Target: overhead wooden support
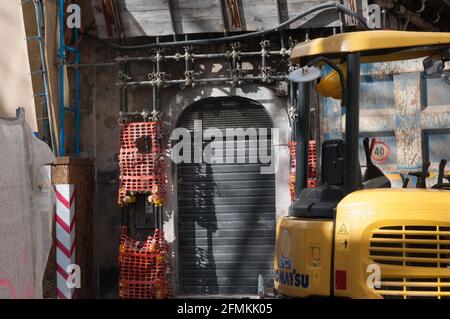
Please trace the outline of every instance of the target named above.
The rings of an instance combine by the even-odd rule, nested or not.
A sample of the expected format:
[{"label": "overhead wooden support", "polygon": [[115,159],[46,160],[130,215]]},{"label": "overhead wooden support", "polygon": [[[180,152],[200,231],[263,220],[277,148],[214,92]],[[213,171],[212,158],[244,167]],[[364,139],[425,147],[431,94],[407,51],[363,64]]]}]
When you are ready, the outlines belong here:
[{"label": "overhead wooden support", "polygon": [[227,7],[226,3],[224,3],[228,0],[220,0],[221,9],[222,13],[222,17],[224,30],[224,35],[227,36],[229,29],[230,29],[228,20]]},{"label": "overhead wooden support", "polygon": [[177,39],[177,33],[175,24],[173,14],[173,7],[172,0],[168,0],[167,5],[168,3],[168,8],[170,19],[171,24],[172,28],[174,41],[178,40]]},{"label": "overhead wooden support", "polygon": [[[136,0],[122,0],[117,3],[117,9],[122,20],[125,37],[158,36],[204,33],[226,33],[240,31],[252,31],[268,29],[277,26],[281,21],[285,21],[316,5],[323,4],[325,0],[260,0],[256,1],[240,0],[211,0],[207,1],[189,0],[154,0],[150,1]],[[339,15],[337,11],[325,9],[312,14],[294,23],[290,28],[339,27]],[[98,36],[103,39],[113,39],[114,35],[110,36],[107,20],[105,16],[107,9],[102,7],[102,2],[111,0],[90,0],[94,12]],[[346,0],[356,4],[356,9],[360,12],[360,1]],[[347,25],[355,25],[351,23]]]}]

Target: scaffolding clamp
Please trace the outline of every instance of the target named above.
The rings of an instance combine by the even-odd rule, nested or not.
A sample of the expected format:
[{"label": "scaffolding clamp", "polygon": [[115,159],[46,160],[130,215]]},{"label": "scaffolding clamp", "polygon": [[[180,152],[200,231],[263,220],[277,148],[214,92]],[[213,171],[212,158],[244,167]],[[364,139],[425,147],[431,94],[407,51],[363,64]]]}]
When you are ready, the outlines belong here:
[{"label": "scaffolding clamp", "polygon": [[270,41],[268,40],[264,40],[260,42],[261,48],[261,56],[264,57],[269,57]]},{"label": "scaffolding clamp", "polygon": [[193,54],[192,54],[195,50],[196,49],[192,46],[185,46],[184,49],[185,51],[184,58],[186,62],[192,62],[194,61]]},{"label": "scaffolding clamp", "polygon": [[163,116],[164,116],[163,112],[157,110],[153,110],[151,113],[151,120],[155,122],[161,122],[163,120]]},{"label": "scaffolding clamp", "polygon": [[234,60],[235,61],[240,60],[240,43],[238,42],[234,42],[236,43],[231,43],[231,47],[232,51],[230,53],[230,58]]},{"label": "scaffolding clamp", "polygon": [[261,80],[264,83],[271,83],[273,82],[272,75],[272,69],[273,68],[264,66],[264,67],[261,68],[261,74],[260,72]]},{"label": "scaffolding clamp", "polygon": [[291,120],[294,121],[298,119],[298,113],[296,108],[290,103],[288,105],[288,115]]},{"label": "scaffolding clamp", "polygon": [[155,86],[159,88],[162,87],[164,87],[166,78],[167,76],[165,72],[153,72],[148,74],[148,77],[150,81],[151,86]]},{"label": "scaffolding clamp", "polygon": [[117,85],[122,86],[132,79],[131,77],[124,72],[120,70],[118,73],[117,78]]},{"label": "scaffolding clamp", "polygon": [[184,74],[185,76],[185,84],[184,82],[185,87],[189,87],[190,86],[194,87],[196,86],[195,77],[195,72],[192,70],[186,70]]}]

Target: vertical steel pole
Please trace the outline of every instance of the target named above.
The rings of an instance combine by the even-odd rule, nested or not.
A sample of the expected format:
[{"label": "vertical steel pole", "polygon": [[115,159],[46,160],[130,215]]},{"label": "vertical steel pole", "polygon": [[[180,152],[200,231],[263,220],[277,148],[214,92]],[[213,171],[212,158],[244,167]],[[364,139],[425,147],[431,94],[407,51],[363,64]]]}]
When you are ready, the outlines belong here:
[{"label": "vertical steel pole", "polygon": [[64,123],[65,119],[64,94],[64,68],[66,55],[65,55],[64,32],[64,0],[59,0],[59,21],[60,25],[59,36],[60,43],[59,44],[59,77],[59,113],[60,123],[59,138],[60,142],[59,147],[59,156],[65,156],[65,127]]},{"label": "vertical steel pole", "polygon": [[[345,31],[345,16],[342,11],[339,12],[340,24],[340,33],[344,33]],[[344,5],[344,1],[343,0],[339,0],[339,3],[342,5]]]},{"label": "vertical steel pole", "polygon": [[80,53],[78,47],[79,31],[76,27],[74,31],[75,53],[75,64],[74,68],[75,76],[75,156],[78,157],[80,152],[80,125],[79,104],[79,69],[78,64],[80,61]]},{"label": "vertical steel pole", "polygon": [[360,179],[359,150],[358,146],[359,140],[359,102],[360,80],[360,53],[352,53],[346,56],[347,70],[346,89],[348,93],[346,97],[347,98],[346,109],[345,137],[346,147],[346,155],[345,168],[346,172],[344,182],[344,190],[346,195],[358,189],[360,184]]},{"label": "vertical steel pole", "polygon": [[[296,83],[289,81],[288,84],[288,97],[289,103],[292,107],[296,107],[294,96],[294,95],[296,91]],[[296,141],[296,140],[297,132],[296,134],[297,119],[293,118],[292,117],[291,124],[291,141]]]},{"label": "vertical steel pole", "polygon": [[[162,207],[153,205],[153,207],[155,211],[155,228],[162,229],[163,229],[163,215],[162,217],[163,212]],[[154,103],[153,108],[154,111],[160,111],[161,101],[161,95],[160,97],[161,92],[160,87],[157,85],[152,88],[156,89],[153,92]],[[156,71],[158,75],[158,76],[162,76],[161,73],[161,60],[164,60],[163,59],[162,55],[161,57],[157,57],[156,62]],[[187,68],[189,64],[189,60],[186,60],[186,68]],[[156,43],[159,43],[159,37],[156,37]],[[163,54],[161,49],[160,51],[158,55]],[[185,35],[185,39],[187,40],[188,35]]]},{"label": "vertical steel pole", "polygon": [[300,88],[302,89],[298,93],[297,105],[298,109],[298,122],[297,131],[299,134],[297,137],[296,168],[296,188],[295,192],[296,198],[298,198],[302,190],[307,187],[308,161],[308,151],[310,132],[310,82],[301,83]]},{"label": "vertical steel pole", "polygon": [[54,133],[54,123],[52,123],[52,116],[53,112],[51,108],[51,104],[48,89],[48,75],[45,48],[45,43],[44,24],[43,5],[42,1],[35,1],[34,3],[36,19],[38,36],[39,40],[39,46],[41,61],[42,76],[45,98],[46,109],[48,118],[47,122],[48,122],[50,134],[50,140],[53,153],[57,155],[58,151],[56,148]]}]

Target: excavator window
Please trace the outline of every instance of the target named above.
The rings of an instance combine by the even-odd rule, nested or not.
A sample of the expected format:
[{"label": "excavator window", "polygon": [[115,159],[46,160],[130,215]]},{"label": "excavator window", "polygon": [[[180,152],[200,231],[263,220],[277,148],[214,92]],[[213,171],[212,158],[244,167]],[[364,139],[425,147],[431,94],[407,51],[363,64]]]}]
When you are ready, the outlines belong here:
[{"label": "excavator window", "polygon": [[373,164],[371,157],[372,152],[374,143],[369,147],[369,138],[367,137],[363,139],[363,144],[365,152],[366,162],[366,170],[363,177],[363,189],[376,188],[391,188],[391,182],[386,176],[377,166]]},{"label": "excavator window", "polygon": [[328,140],[323,142],[322,147],[322,157],[321,176],[321,180],[323,184],[336,185],[344,185],[344,179],[345,163],[344,159],[345,149],[345,143],[341,140]]},{"label": "excavator window", "polygon": [[335,209],[340,200],[344,197],[343,187],[345,170],[345,144],[343,140],[328,140],[323,142],[322,146],[321,177],[321,185],[315,188],[306,188],[302,190],[299,196],[290,207],[289,215],[296,217],[321,218],[334,218]]}]

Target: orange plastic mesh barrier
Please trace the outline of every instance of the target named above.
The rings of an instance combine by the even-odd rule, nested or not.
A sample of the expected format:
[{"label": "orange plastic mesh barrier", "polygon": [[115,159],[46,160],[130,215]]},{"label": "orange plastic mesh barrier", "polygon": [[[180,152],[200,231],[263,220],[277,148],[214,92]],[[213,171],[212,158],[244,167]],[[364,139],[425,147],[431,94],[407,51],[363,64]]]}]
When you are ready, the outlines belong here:
[{"label": "orange plastic mesh barrier", "polygon": [[288,144],[289,149],[290,153],[290,183],[289,188],[290,190],[291,202],[294,200],[295,196],[295,186],[296,174],[295,170],[296,166],[296,142],[294,141],[289,141]]},{"label": "orange plastic mesh barrier", "polygon": [[120,124],[120,148],[119,161],[120,175],[119,198],[119,205],[125,204],[126,196],[132,193],[143,193],[150,194],[150,201],[154,204],[158,206],[162,205],[166,194],[166,170],[165,151],[162,139],[162,122],[128,122]]},{"label": "orange plastic mesh barrier", "polygon": [[129,237],[125,226],[121,227],[121,239],[119,251],[119,264],[120,270],[119,287],[121,299],[160,299],[169,298],[171,294],[170,284],[167,277],[168,263],[167,259],[168,255],[168,243],[164,238],[164,234],[162,230],[156,229],[153,237],[149,236],[145,242],[137,241]]},{"label": "orange plastic mesh barrier", "polygon": [[[307,187],[312,188],[316,187],[317,170],[316,155],[316,144],[315,140],[309,140],[308,161],[308,174]],[[290,166],[290,189],[291,201],[295,200],[295,193],[296,171],[296,152],[297,142],[291,140],[288,144],[290,152],[290,159],[291,157]]]},{"label": "orange plastic mesh barrier", "polygon": [[315,140],[310,140],[309,143],[308,162],[308,177],[311,178],[317,178],[317,173],[316,154],[316,144]]}]

